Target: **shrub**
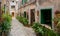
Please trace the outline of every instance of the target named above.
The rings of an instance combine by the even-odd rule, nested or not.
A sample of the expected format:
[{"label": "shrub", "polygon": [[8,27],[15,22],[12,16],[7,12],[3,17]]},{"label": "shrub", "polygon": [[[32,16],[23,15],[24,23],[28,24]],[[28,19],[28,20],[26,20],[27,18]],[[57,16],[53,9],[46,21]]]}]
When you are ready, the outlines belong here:
[{"label": "shrub", "polygon": [[3,13],[2,17],[4,20],[2,23],[2,28],[3,32],[9,32],[11,27],[11,20],[12,20],[10,15],[4,14]]},{"label": "shrub", "polygon": [[[57,21],[53,23],[56,23],[56,25],[54,24],[55,25],[55,31],[58,33],[59,36],[60,36],[60,18],[56,18],[55,16],[54,21]],[[56,22],[57,22],[57,23]]]},{"label": "shrub", "polygon": [[10,22],[12,20],[10,15],[4,14],[3,13],[2,17],[4,20],[5,21]]},{"label": "shrub", "polygon": [[28,20],[25,18],[23,18],[23,24],[26,25],[28,24]]},{"label": "shrub", "polygon": [[57,27],[56,30],[59,35],[60,36],[60,21],[59,21],[56,27]]},{"label": "shrub", "polygon": [[23,23],[23,19],[24,21],[23,17],[20,16],[19,21]]},{"label": "shrub", "polygon": [[34,23],[32,27],[33,28],[35,32],[41,34],[38,36],[42,35],[40,36],[57,36],[57,33],[56,33],[52,30],[49,29],[44,26],[43,26],[38,23]]},{"label": "shrub", "polygon": [[[34,23],[32,27],[37,34],[40,36],[42,36],[43,32],[44,34],[42,27],[39,23]],[[39,34],[40,34],[41,35],[39,35]]]},{"label": "shrub", "polygon": [[28,20],[25,18],[21,16],[17,16],[16,18],[22,23],[24,24],[22,25],[28,25]]},{"label": "shrub", "polygon": [[45,27],[44,25],[43,28],[42,28],[44,32],[44,35],[42,36],[57,36],[57,33],[54,31]]}]

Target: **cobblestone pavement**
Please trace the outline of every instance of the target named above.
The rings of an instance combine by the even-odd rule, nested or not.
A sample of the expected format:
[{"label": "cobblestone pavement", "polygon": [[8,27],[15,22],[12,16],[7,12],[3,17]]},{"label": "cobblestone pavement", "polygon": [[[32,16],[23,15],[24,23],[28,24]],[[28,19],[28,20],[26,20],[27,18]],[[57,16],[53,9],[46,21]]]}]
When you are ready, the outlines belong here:
[{"label": "cobblestone pavement", "polygon": [[9,36],[36,36],[36,35],[33,30],[32,28],[24,27],[23,24],[20,23],[17,19],[13,18],[12,20],[12,24],[11,29]]}]

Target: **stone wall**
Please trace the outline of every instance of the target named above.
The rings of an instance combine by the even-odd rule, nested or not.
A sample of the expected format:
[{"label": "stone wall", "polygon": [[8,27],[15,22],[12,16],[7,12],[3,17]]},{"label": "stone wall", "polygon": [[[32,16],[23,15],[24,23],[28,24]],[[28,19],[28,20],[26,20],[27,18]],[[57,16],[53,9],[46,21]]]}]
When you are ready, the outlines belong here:
[{"label": "stone wall", "polygon": [[56,10],[60,10],[60,0],[38,0],[40,6],[44,6],[47,5],[50,6],[48,5],[53,5],[55,9]]}]

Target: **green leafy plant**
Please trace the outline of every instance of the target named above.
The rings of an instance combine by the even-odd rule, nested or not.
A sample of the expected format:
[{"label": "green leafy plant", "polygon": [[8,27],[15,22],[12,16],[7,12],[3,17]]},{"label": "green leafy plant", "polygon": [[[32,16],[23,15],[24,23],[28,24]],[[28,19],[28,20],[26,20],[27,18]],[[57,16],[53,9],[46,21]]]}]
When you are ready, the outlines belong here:
[{"label": "green leafy plant", "polygon": [[23,23],[24,25],[28,25],[28,20],[25,18],[23,18]]},{"label": "green leafy plant", "polygon": [[2,23],[2,28],[3,32],[9,32],[11,28],[11,20],[12,20],[10,15],[4,14],[3,13],[2,17],[4,20]]},{"label": "green leafy plant", "polygon": [[57,33],[54,31],[45,27],[43,28],[44,34],[43,36],[57,36]]},{"label": "green leafy plant", "polygon": [[42,27],[39,23],[34,23],[32,27],[33,28],[35,32],[39,34],[39,32],[41,36],[43,33],[44,33]]},{"label": "green leafy plant", "polygon": [[60,36],[60,21],[59,21],[56,27],[57,27],[56,30],[59,36]]},{"label": "green leafy plant", "polygon": [[28,20],[25,18],[21,16],[17,16],[16,18],[22,23],[24,24],[22,25],[28,25]]},{"label": "green leafy plant", "polygon": [[3,13],[2,17],[4,20],[10,22],[12,20],[10,15],[4,14]]},{"label": "green leafy plant", "polygon": [[60,21],[59,21],[56,27],[60,30]]},{"label": "green leafy plant", "polygon": [[42,24],[36,23],[34,23],[32,27],[36,33],[38,33],[39,36],[58,36],[56,32],[50,29],[46,28],[47,27],[40,25]]},{"label": "green leafy plant", "polygon": [[56,23],[56,25],[54,24],[56,29],[55,30],[58,34],[60,36],[60,18],[54,18],[54,21],[57,21],[53,23]]}]

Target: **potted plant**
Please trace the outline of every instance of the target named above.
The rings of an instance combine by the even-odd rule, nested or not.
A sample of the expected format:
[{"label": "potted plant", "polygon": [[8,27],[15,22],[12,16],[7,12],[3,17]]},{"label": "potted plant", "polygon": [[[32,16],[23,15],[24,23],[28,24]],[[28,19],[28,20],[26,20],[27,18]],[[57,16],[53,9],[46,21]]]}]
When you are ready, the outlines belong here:
[{"label": "potted plant", "polygon": [[3,24],[2,27],[3,34],[5,34],[5,36],[7,36],[9,34],[11,27],[11,19],[12,21],[11,16],[7,15],[8,14],[3,14],[2,17],[4,20],[2,23]]},{"label": "potted plant", "polygon": [[23,25],[28,26],[28,20],[25,18],[23,18]]},{"label": "potted plant", "polygon": [[28,24],[28,20],[24,17],[20,16],[15,17],[25,26],[30,26]]},{"label": "potted plant", "polygon": [[59,36],[60,36],[60,21],[59,21],[56,27],[57,27],[56,30]]},{"label": "potted plant", "polygon": [[32,27],[36,33],[37,36],[42,36],[43,32],[44,33],[41,25],[38,24],[40,23],[34,23]]},{"label": "potted plant", "polygon": [[52,30],[47,28],[46,27],[41,25],[38,23],[34,23],[32,27],[36,33],[37,36],[58,36],[57,33],[54,33],[56,32]]}]

